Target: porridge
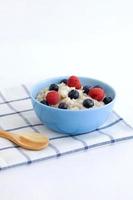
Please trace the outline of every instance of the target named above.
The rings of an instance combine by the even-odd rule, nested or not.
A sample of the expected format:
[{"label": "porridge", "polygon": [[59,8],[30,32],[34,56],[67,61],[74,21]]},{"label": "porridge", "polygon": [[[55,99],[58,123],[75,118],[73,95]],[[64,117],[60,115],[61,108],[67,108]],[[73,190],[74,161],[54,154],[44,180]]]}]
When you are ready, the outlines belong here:
[{"label": "porridge", "polygon": [[88,85],[82,85],[79,78],[75,76],[71,76],[67,79],[64,79],[60,81],[61,82],[55,84],[55,83],[52,84],[47,88],[42,89],[37,96],[37,100],[43,104],[57,108],[64,109],[77,110],[88,109],[94,107],[100,107],[111,102],[112,100],[112,98],[108,96],[106,96],[104,89],[99,86],[90,86],[88,82]]}]

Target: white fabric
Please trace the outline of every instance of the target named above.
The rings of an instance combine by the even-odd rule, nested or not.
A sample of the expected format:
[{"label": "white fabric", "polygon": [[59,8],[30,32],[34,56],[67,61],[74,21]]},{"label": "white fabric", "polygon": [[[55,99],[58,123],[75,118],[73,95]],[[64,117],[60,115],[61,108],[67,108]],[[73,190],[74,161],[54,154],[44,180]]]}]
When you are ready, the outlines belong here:
[{"label": "white fabric", "polygon": [[37,117],[32,107],[32,106],[29,94],[29,89],[26,85],[22,85],[17,87],[11,88],[7,88],[0,91],[0,97],[1,101],[0,105],[1,109],[0,116],[0,127],[5,130],[10,131],[14,133],[25,132],[40,132],[46,134],[49,138],[50,142],[48,148],[40,151],[33,151],[22,149],[8,141],[6,139],[0,138],[0,170],[5,169],[25,164],[30,164],[34,162],[42,161],[68,154],[86,150],[89,149],[126,140],[133,139],[133,129],[130,125],[126,123],[126,121],[114,112],[113,112],[102,126],[97,130],[89,133],[73,136],[63,134],[59,134],[50,130],[42,124],[40,120]]}]

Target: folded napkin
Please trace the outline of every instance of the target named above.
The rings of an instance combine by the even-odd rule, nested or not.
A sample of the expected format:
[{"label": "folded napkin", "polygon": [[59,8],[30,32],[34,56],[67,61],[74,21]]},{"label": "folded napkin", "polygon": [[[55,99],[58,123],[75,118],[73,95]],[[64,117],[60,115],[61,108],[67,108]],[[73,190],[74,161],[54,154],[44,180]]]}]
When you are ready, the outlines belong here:
[{"label": "folded napkin", "polygon": [[0,92],[0,128],[15,133],[24,132],[22,133],[29,132],[40,132],[46,134],[49,138],[50,142],[48,147],[45,149],[40,151],[36,151],[26,150],[21,148],[9,141],[3,138],[0,138],[0,170],[7,169],[9,168],[26,164],[29,164],[65,155],[98,147],[131,139],[133,139],[133,128],[122,118],[115,112],[112,113],[104,124],[98,129],[89,133],[74,136],[62,134],[61,133],[53,132],[43,125],[37,117],[32,107],[30,98],[29,93],[30,85],[21,85],[16,87],[3,89]]}]

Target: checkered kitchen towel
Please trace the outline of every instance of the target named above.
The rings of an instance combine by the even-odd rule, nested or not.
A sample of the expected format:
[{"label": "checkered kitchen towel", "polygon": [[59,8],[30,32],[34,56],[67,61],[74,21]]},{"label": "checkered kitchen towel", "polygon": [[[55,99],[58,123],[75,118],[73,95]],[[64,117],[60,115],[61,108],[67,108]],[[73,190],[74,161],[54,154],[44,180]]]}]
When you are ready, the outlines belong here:
[{"label": "checkered kitchen towel", "polygon": [[5,130],[19,133],[20,132],[38,132],[45,133],[49,138],[50,142],[48,148],[40,151],[36,151],[26,150],[19,147],[15,145],[11,142],[3,138],[0,138],[0,170],[6,169],[17,166],[21,165],[28,164],[53,158],[72,153],[82,151],[93,148],[131,139],[133,139],[133,128],[129,125],[128,125],[124,119],[120,117],[117,113],[113,112],[103,126],[96,130],[89,133],[81,134],[83,135],[71,136],[57,133],[50,130],[41,123],[34,113],[29,95],[29,90],[30,86],[22,85],[17,87],[4,89],[0,91],[0,128]]}]

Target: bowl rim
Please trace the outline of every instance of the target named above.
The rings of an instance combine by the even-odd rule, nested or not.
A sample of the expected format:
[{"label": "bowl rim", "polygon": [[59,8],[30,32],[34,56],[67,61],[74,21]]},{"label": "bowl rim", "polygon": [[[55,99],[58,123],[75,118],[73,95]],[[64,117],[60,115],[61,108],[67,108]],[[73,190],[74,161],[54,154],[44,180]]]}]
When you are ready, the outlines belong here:
[{"label": "bowl rim", "polygon": [[90,79],[94,81],[97,81],[103,84],[107,85],[107,87],[108,87],[113,91],[114,95],[114,97],[112,101],[111,102],[100,107],[94,107],[87,109],[76,110],[64,109],[53,107],[40,103],[33,95],[33,91],[36,87],[42,83],[44,83],[51,80],[56,79],[64,79],[70,77],[68,76],[57,76],[53,77],[50,77],[43,80],[39,81],[35,83],[34,84],[31,88],[30,91],[30,96],[33,101],[36,101],[34,102],[45,108],[57,111],[66,112],[88,112],[94,110],[100,110],[105,108],[111,105],[112,103],[113,105],[116,99],[116,92],[112,86],[111,86],[107,83],[98,79],[93,78],[84,76],[78,76],[79,80],[81,78],[86,79]]}]

